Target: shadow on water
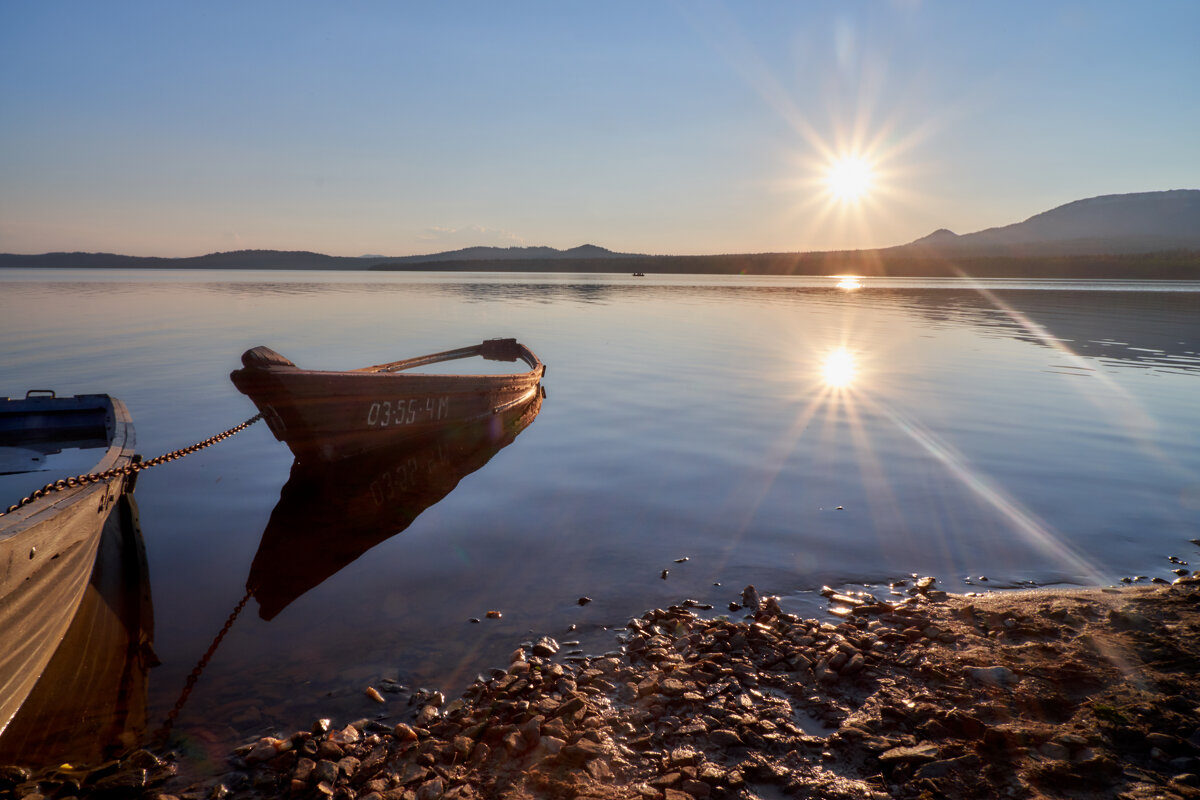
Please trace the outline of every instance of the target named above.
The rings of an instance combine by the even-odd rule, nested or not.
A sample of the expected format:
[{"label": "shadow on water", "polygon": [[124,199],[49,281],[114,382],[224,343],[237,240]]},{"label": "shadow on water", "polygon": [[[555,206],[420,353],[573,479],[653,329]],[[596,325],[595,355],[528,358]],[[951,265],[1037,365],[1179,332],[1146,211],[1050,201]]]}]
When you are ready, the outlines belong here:
[{"label": "shadow on water", "polygon": [[145,549],[133,495],[123,495],[104,527],[89,583],[74,619],[40,678],[0,738],[0,764],[17,764],[36,767],[67,764],[79,770],[98,765],[142,744],[147,730],[147,690],[149,669],[158,663],[153,651],[154,623]]},{"label": "shadow on water", "polygon": [[246,591],[258,601],[260,617],[269,621],[297,598],[318,585],[381,542],[407,529],[421,513],[447,496],[465,476],[481,468],[531,424],[541,409],[543,394],[540,390],[527,405],[481,421],[446,428],[427,441],[332,464],[304,465],[296,461],[266,527],[247,579]]}]

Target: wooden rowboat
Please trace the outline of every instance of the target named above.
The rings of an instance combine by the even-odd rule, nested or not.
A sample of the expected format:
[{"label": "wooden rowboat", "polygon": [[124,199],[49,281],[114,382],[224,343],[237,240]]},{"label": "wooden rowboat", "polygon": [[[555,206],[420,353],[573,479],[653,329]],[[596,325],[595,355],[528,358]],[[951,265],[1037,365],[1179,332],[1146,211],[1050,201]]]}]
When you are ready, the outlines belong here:
[{"label": "wooden rowboat", "polygon": [[[75,616],[36,684],[0,737],[0,763],[39,769],[68,763],[76,771],[94,768],[142,745],[147,729],[148,671],[158,663],[153,651],[154,622],[146,555],[133,494],[125,493],[107,519],[89,581]],[[0,630],[0,644],[7,648],[19,643]]]},{"label": "wooden rowboat", "polygon": [[[512,339],[494,339],[472,346],[349,371],[306,371],[267,347],[254,347],[242,355],[243,368],[230,373],[234,385],[255,403],[277,439],[286,443],[300,463],[333,461],[438,435],[451,425],[481,421],[527,403],[537,395],[546,366],[526,347]],[[450,375],[408,371],[418,367],[474,357],[498,361],[523,361],[530,370],[511,374]]]},{"label": "wooden rowboat", "polygon": [[23,399],[0,398],[0,447],[38,448],[44,451],[100,444],[102,453],[86,478],[60,489],[33,493],[0,516],[0,631],[4,631],[5,647],[0,648],[0,730],[1,734],[41,676],[73,619],[89,582],[102,531],[119,497],[132,487],[132,480],[122,470],[134,460],[134,429],[127,409],[120,400],[101,394],[58,398],[51,392],[31,392]]}]

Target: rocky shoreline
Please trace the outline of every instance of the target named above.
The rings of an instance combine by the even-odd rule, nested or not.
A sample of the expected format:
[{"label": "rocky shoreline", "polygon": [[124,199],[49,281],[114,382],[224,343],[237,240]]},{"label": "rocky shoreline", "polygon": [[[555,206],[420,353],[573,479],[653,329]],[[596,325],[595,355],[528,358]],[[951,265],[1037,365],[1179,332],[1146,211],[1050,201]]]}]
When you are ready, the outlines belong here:
[{"label": "rocky shoreline", "polygon": [[740,798],[1200,798],[1200,572],[1166,585],[948,595],[926,577],[897,586],[889,599],[829,591],[830,621],[798,618],[749,586],[728,617],[703,618],[691,603],[652,611],[627,623],[618,655],[566,658],[549,636],[516,649],[507,668],[492,670],[450,703],[438,693],[425,694],[405,722],[318,723],[287,738],[265,738],[237,750],[220,780],[181,786],[170,757],[142,751],[85,777],[0,771],[0,790],[21,798],[91,796],[200,800],[231,798],[333,798],[387,800],[579,798],[665,800]]}]

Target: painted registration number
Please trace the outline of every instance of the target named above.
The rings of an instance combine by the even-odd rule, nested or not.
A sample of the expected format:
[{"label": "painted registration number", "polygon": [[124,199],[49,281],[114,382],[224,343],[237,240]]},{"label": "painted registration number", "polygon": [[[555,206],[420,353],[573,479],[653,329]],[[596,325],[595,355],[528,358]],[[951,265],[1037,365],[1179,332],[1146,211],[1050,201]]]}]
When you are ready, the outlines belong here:
[{"label": "painted registration number", "polygon": [[428,396],[418,398],[398,399],[391,401],[374,402],[370,405],[366,418],[367,426],[371,428],[384,428],[440,421],[448,417],[450,401],[449,396],[437,397]]}]

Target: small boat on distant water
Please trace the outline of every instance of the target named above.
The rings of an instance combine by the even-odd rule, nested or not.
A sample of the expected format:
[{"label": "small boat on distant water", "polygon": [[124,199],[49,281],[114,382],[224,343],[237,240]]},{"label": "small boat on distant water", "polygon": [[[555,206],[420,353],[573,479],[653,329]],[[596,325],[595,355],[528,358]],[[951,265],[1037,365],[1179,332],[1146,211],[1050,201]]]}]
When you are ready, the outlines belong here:
[{"label": "small boat on distant water", "polygon": [[120,400],[101,394],[58,397],[51,391],[31,391],[22,399],[0,398],[0,447],[51,453],[72,448],[103,448],[90,473],[77,480],[33,493],[0,516],[0,631],[4,632],[6,646],[0,650],[0,729],[2,733],[43,672],[68,629],[88,585],[102,531],[120,495],[132,489],[132,480],[123,470],[134,461],[134,428],[127,408]]},{"label": "small boat on distant water", "polygon": [[[260,346],[246,351],[242,357],[243,368],[230,373],[234,385],[255,403],[277,439],[286,443],[300,463],[335,461],[401,443],[415,442],[444,431],[448,425],[473,423],[528,403],[537,395],[546,367],[527,347],[512,339],[492,339],[473,346],[347,371],[304,370],[269,348]],[[471,357],[500,361],[524,361],[530,370],[511,374],[454,375],[411,372],[414,368]]]}]

